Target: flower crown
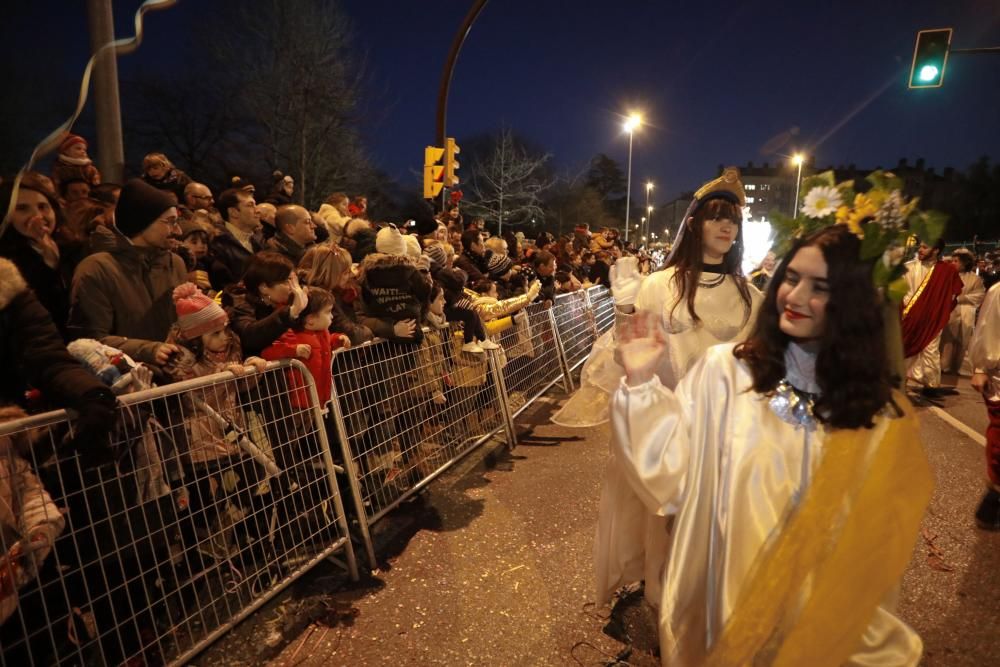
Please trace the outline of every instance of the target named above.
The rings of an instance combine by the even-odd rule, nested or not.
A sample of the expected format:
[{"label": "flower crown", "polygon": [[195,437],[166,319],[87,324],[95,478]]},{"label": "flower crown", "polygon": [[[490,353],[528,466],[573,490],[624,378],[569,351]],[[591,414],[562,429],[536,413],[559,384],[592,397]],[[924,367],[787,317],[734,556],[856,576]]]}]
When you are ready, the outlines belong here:
[{"label": "flower crown", "polygon": [[780,256],[786,254],[796,239],[833,224],[843,224],[862,239],[860,257],[864,261],[874,260],[873,281],[892,301],[900,301],[907,291],[904,275],[903,260],[914,236],[931,246],[943,235],[947,216],[939,211],[917,209],[918,198],[907,199],[902,193],[903,181],[890,172],[874,171],[864,179],[871,187],[864,192],[856,192],[853,179],[836,183],[833,171],[827,171],[804,179],[802,186],[803,197],[796,217],[789,217],[774,212],[771,217],[775,235],[775,252]]}]

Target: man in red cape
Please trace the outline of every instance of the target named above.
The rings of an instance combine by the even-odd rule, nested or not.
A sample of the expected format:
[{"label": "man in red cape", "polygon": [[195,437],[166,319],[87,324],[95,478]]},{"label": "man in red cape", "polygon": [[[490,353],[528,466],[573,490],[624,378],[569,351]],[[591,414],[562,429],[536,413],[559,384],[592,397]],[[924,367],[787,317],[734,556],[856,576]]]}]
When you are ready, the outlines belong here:
[{"label": "man in red cape", "polygon": [[944,245],[942,238],[933,247],[921,242],[916,258],[907,263],[906,278],[909,290],[902,303],[902,335],[908,378],[922,385],[923,390],[932,392],[940,385],[941,375],[940,345],[941,333],[947,324],[963,285],[956,269],[952,263],[940,261]]}]

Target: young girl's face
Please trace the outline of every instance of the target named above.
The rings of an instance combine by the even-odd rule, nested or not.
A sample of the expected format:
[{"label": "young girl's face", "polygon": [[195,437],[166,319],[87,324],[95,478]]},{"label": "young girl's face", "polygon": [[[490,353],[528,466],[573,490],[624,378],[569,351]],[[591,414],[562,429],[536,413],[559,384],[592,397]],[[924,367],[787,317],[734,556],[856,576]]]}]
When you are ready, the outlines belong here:
[{"label": "young girl's face", "polygon": [[207,255],[208,247],[207,241],[202,234],[196,233],[192,233],[183,239],[182,243],[190,252],[195,259],[199,259],[203,258]]},{"label": "young girl's face", "polygon": [[445,297],[443,291],[439,291],[435,299],[430,304],[429,308],[430,312],[440,317],[444,316]]},{"label": "young girl's face", "polygon": [[216,353],[222,353],[226,351],[230,344],[230,334],[228,326],[224,326],[217,330],[203,335],[202,334],[201,339],[204,349],[209,352]]}]

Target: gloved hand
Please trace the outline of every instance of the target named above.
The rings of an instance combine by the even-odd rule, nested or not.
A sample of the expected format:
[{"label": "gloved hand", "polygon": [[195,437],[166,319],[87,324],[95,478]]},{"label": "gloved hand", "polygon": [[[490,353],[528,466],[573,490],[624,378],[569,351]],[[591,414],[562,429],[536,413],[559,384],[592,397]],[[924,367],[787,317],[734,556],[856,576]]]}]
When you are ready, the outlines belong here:
[{"label": "gloved hand", "polygon": [[75,407],[79,415],[74,427],[73,448],[80,454],[85,466],[92,467],[115,461],[115,453],[112,443],[112,436],[115,432],[119,419],[118,400],[108,387],[99,387],[85,393]]},{"label": "gloved hand", "polygon": [[632,255],[620,258],[611,268],[610,275],[611,286],[616,306],[623,306],[634,305],[636,297],[642,282],[642,276],[639,271],[638,259]]}]

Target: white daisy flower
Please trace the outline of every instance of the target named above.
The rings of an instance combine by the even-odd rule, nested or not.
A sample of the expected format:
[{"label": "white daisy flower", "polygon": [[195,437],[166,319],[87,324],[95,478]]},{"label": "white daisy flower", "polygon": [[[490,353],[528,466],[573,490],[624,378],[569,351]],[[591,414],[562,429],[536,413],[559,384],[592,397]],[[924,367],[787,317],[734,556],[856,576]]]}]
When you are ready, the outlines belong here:
[{"label": "white daisy flower", "polygon": [[801,210],[807,216],[813,218],[822,218],[834,214],[842,202],[841,194],[836,187],[828,186],[819,186],[811,189],[806,195]]}]

